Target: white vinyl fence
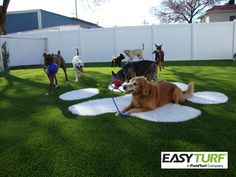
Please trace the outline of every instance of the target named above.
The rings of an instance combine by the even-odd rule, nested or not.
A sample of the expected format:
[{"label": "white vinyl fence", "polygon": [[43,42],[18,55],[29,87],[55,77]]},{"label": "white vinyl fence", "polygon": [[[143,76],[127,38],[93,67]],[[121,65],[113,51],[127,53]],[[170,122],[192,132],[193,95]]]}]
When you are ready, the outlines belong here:
[{"label": "white vinyl fence", "polygon": [[150,60],[155,59],[151,52],[155,49],[154,44],[163,44],[163,49],[165,53],[165,60],[168,61],[193,60],[211,60],[232,59],[233,54],[236,52],[236,22],[221,22],[217,23],[182,24],[164,25],[141,26],[135,27],[121,27],[107,28],[64,30],[47,29],[7,35],[0,38],[0,45],[6,40],[10,54],[10,66],[42,64],[42,60],[43,52],[57,53],[58,49],[68,64],[76,53],[75,48],[79,48],[80,54],[82,58],[85,62],[110,62],[113,55],[117,55],[127,49],[131,49],[142,48],[142,42],[145,46],[144,51],[144,58]]}]

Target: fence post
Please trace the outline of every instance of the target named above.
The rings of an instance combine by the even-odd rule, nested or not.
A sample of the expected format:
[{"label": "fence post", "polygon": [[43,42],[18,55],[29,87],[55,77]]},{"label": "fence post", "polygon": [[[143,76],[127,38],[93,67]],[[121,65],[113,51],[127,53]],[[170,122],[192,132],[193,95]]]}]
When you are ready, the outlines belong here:
[{"label": "fence post", "polygon": [[236,22],[234,19],[233,24],[233,28],[232,41],[232,58],[234,56],[235,50],[235,46],[236,38],[235,34],[236,26]]},{"label": "fence post", "polygon": [[191,42],[191,60],[194,60],[195,56],[195,27],[193,26],[195,26],[192,22],[191,27],[191,40],[190,38]]},{"label": "fence post", "polygon": [[79,55],[80,55],[82,59],[84,59],[83,52],[83,47],[82,42],[83,44],[82,37],[81,38],[82,34],[83,31],[81,30],[84,30],[80,28],[78,31],[78,39],[79,37],[78,41],[78,45],[80,46],[75,46],[79,48]]},{"label": "fence post", "polygon": [[113,28],[113,40],[114,38],[113,46],[113,50],[114,50],[113,54],[115,55],[119,54],[117,53],[118,49],[118,44],[119,40],[118,42],[117,31],[117,26],[116,26],[114,27]]},{"label": "fence post", "polygon": [[[151,28],[151,32],[152,38],[151,43],[152,49],[153,51],[153,47],[157,40],[156,35],[157,37],[156,30],[156,25],[153,24]],[[152,55],[152,60],[154,60],[154,55]]]},{"label": "fence post", "polygon": [[48,45],[48,38],[46,36],[44,39],[44,52],[47,53],[49,52]]}]

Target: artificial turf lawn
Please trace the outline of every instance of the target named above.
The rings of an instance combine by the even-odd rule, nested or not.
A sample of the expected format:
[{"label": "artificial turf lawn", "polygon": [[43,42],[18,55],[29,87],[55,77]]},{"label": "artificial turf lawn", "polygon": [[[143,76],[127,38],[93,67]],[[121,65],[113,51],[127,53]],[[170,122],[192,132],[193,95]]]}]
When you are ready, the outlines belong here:
[{"label": "artificial turf lawn", "polygon": [[[51,96],[45,96],[48,86],[48,80],[42,69],[22,69],[12,70],[8,73],[0,73],[0,176],[35,176],[84,176],[128,176],[142,176],[146,177],[157,176],[175,177],[211,176],[236,176],[236,80],[236,62],[228,61],[194,61],[190,62],[167,62],[167,67],[157,75],[161,79],[187,83],[194,80],[196,87],[196,91],[217,91],[226,94],[229,98],[228,103],[215,105],[200,105],[188,102],[183,104],[202,110],[201,116],[189,121],[177,123],[167,123],[151,122],[132,117],[122,118],[117,118],[114,113],[91,117],[79,117],[71,114],[67,109],[70,105],[88,100],[70,101],[63,101],[57,98],[62,93],[76,89],[92,87],[99,88],[100,94],[90,99],[110,97],[110,92],[107,88],[111,78],[111,69],[118,71],[119,68],[104,67],[87,66],[79,83],[75,83],[72,68],[68,68],[69,84],[65,83],[64,74],[60,68],[58,78],[60,87],[55,90]],[[161,151],[228,151],[228,170],[162,170],[160,161]]]}]

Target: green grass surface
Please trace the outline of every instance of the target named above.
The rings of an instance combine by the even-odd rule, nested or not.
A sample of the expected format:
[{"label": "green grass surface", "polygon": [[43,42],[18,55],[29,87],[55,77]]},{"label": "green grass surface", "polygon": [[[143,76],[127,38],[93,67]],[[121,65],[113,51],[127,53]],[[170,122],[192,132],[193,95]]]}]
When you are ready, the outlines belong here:
[{"label": "green grass surface", "polygon": [[[48,80],[42,69],[24,69],[12,70],[8,73],[0,73],[0,176],[22,177],[53,176],[93,176],[97,177],[114,176],[128,177],[135,176],[149,177],[154,176],[178,177],[220,176],[236,176],[236,62],[228,61],[198,61],[194,62],[168,62],[165,70],[159,73],[159,79],[164,79],[170,81],[177,81],[187,83],[194,80],[196,87],[196,91],[217,91],[226,94],[229,98],[228,103],[213,105],[201,105],[188,102],[183,104],[202,110],[202,114],[198,118],[178,123],[155,123],[132,117],[126,118],[117,118],[114,113],[105,114],[94,117],[79,117],[71,114],[67,109],[70,105],[88,100],[72,101],[63,101],[57,98],[62,93],[76,89],[92,87],[99,88],[100,94],[90,99],[110,97],[110,92],[107,88],[111,78],[112,68],[116,71],[120,68],[114,68],[102,66],[97,67],[93,66],[87,67],[79,83],[74,82],[72,68],[68,68],[70,83],[66,85],[62,69],[59,70],[58,77],[60,87],[55,90],[51,96],[45,96],[48,86]],[[225,170],[162,170],[160,161],[161,151],[229,151],[229,169]]]}]

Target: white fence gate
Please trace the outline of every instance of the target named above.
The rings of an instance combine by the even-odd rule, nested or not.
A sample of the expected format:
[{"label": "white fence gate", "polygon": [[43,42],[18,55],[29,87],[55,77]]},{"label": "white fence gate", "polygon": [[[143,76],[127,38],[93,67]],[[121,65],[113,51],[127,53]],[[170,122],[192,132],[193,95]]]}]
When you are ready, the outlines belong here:
[{"label": "white fence gate", "polygon": [[48,40],[41,38],[29,38],[9,37],[1,37],[0,45],[4,42],[6,41],[7,43],[8,48],[10,57],[9,56],[10,60],[9,66],[14,66],[29,65],[33,65],[42,64],[42,59],[43,59],[42,55],[45,50],[46,52],[46,45],[47,47],[46,41]]},{"label": "white fence gate", "polygon": [[10,52],[10,66],[28,65],[35,64],[41,64],[43,52],[48,50],[49,52],[56,53],[60,50],[67,63],[70,63],[76,52],[75,48],[78,47],[81,55],[85,62],[110,62],[113,55],[117,55],[127,49],[131,49],[142,48],[142,42],[145,46],[144,53],[144,59],[154,60],[152,53],[154,49],[154,43],[163,44],[163,49],[165,53],[165,61],[178,60],[211,60],[232,59],[233,54],[236,52],[236,27],[236,22],[220,22],[218,23],[181,24],[169,25],[160,25],[129,27],[122,27],[106,28],[66,30],[45,29],[43,30],[12,34],[2,37],[1,40],[7,41]]}]

